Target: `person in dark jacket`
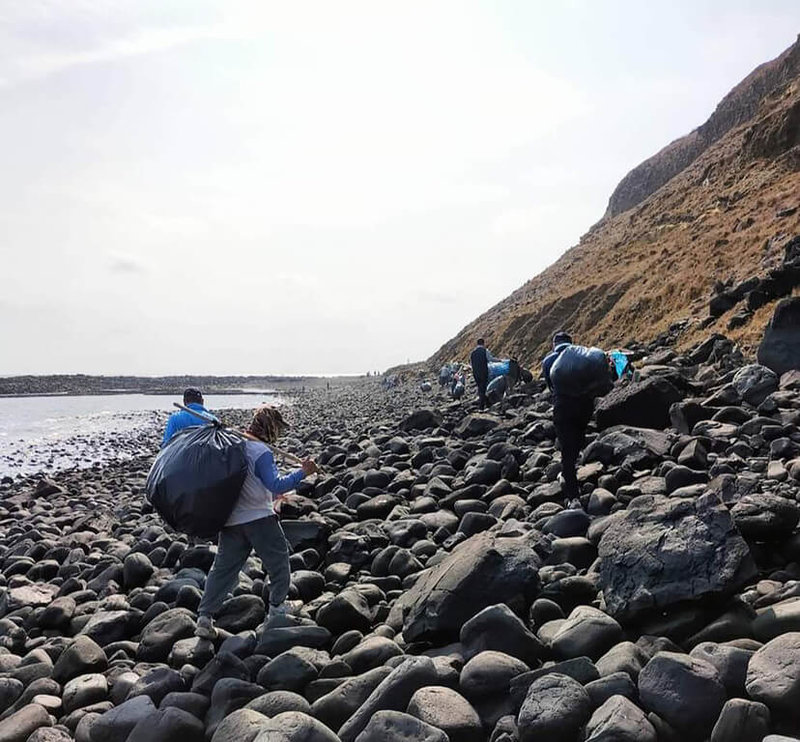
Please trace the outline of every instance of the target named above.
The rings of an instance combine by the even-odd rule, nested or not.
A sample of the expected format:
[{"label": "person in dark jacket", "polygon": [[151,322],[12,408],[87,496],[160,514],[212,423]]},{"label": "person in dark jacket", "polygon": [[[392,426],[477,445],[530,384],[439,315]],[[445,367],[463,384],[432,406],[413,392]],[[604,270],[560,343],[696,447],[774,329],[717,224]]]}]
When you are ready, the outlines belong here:
[{"label": "person in dark jacket", "polygon": [[561,451],[563,481],[566,497],[572,499],[580,496],[576,469],[579,456],[585,444],[586,432],[594,410],[594,399],[609,392],[617,378],[615,369],[605,352],[600,349],[574,345],[568,333],[559,330],[553,337],[553,350],[542,362],[542,373],[553,398],[553,419]]},{"label": "person in dark jacket", "polygon": [[478,393],[479,406],[482,411],[487,406],[486,389],[489,382],[489,371],[488,364],[495,359],[485,346],[484,338],[478,338],[476,347],[472,352],[470,356],[470,363],[472,370]]}]

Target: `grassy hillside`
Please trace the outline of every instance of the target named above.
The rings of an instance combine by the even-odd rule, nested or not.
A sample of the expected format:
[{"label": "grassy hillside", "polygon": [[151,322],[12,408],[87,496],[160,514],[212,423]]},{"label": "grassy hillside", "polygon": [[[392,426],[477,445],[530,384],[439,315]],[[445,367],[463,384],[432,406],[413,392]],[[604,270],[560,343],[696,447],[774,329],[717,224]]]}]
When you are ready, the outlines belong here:
[{"label": "grassy hillside", "polygon": [[680,342],[686,344],[711,331],[724,332],[752,353],[772,312],[775,298],[730,322],[748,301],[741,302],[718,317],[710,317],[709,304],[714,294],[753,277],[765,278],[782,267],[786,245],[800,230],[800,40],[778,58],[757,68],[720,103],[712,117],[694,132],[668,146],[627,175],[612,195],[606,216],[556,262],[464,328],[457,336],[443,345],[429,361],[435,364],[454,358],[466,358],[477,336],[484,336],[493,352],[516,356],[534,366],[546,350],[553,331],[568,328],[579,343],[623,346],[629,339],[650,340],[677,323],[684,323]]}]

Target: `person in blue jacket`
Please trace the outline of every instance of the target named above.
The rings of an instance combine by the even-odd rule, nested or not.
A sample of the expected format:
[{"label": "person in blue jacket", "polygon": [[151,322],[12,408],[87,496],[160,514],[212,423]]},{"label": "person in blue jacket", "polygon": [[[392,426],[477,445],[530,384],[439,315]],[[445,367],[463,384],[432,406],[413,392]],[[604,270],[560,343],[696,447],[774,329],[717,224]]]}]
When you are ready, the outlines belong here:
[{"label": "person in blue jacket", "polygon": [[[196,416],[183,410],[175,411],[169,418],[163,436],[161,445],[162,449],[176,433],[185,428],[202,425],[204,424],[202,420]],[[202,394],[200,390],[195,388],[187,388],[183,394],[183,402],[184,406],[206,416],[211,422],[217,418],[204,407],[204,402]]]},{"label": "person in blue jacket", "polygon": [[553,407],[553,420],[561,452],[565,497],[572,499],[579,497],[580,493],[576,469],[578,460],[586,439],[586,432],[594,410],[594,399],[609,392],[615,381],[626,373],[629,365],[625,356],[621,352],[606,353],[600,349],[574,345],[568,333],[559,330],[553,337],[553,351],[544,358],[542,371],[546,384],[552,393]]},{"label": "person in blue jacket", "polygon": [[260,559],[269,578],[269,608],[264,627],[269,628],[290,612],[287,598],[290,586],[289,546],[273,506],[280,496],[292,490],[306,477],[319,471],[313,459],[303,460],[300,468],[283,476],[279,474],[270,445],[289,427],[276,407],[264,406],[256,410],[246,432],[247,474],[238,499],[224,527],[219,534],[217,552],[206,582],[204,592],[198,608],[198,618],[195,635],[204,639],[215,639],[217,632],[213,624],[213,618],[238,580],[239,574],[254,548]]}]

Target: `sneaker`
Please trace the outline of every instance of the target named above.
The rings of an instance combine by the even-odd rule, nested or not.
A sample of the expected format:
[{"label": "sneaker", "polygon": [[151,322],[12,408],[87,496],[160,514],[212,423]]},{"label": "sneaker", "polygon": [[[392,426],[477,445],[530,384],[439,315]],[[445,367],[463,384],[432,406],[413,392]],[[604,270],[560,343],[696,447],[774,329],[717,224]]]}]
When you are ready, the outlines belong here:
[{"label": "sneaker", "polygon": [[213,640],[217,637],[217,632],[210,617],[205,615],[202,615],[198,618],[195,632],[195,636],[202,639]]},{"label": "sneaker", "polygon": [[265,628],[273,626],[282,622],[283,619],[290,615],[290,607],[287,601],[285,601],[278,605],[270,605],[267,617],[265,623]]}]

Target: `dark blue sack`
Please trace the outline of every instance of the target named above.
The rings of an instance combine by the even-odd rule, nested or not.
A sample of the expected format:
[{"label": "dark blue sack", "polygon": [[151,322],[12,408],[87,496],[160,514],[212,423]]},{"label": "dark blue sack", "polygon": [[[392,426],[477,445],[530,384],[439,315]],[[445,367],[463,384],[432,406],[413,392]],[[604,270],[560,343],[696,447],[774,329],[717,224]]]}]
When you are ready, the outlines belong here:
[{"label": "dark blue sack", "polygon": [[576,345],[567,345],[560,353],[552,365],[550,371],[550,379],[555,393],[567,397],[593,397],[605,395],[613,387],[613,380],[606,353],[599,348]]},{"label": "dark blue sack", "polygon": [[159,453],[150,469],[146,483],[146,497],[165,521],[176,530],[192,536],[208,539],[217,534],[226,523],[236,503],[247,474],[248,466],[244,441],[242,437],[218,425],[205,425],[187,428],[175,435]]}]

